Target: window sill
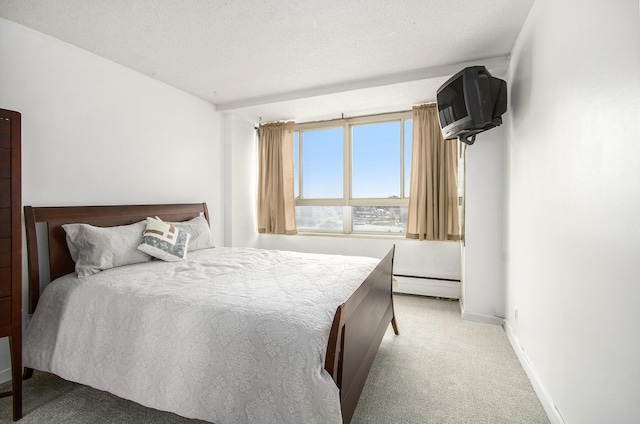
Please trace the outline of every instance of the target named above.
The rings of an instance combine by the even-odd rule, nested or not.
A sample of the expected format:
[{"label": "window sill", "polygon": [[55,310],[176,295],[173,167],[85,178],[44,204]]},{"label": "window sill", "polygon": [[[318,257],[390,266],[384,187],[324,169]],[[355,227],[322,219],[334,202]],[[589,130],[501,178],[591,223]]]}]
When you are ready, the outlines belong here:
[{"label": "window sill", "polygon": [[367,233],[353,233],[349,234],[345,233],[321,232],[316,232],[300,231],[294,235],[290,235],[266,233],[258,233],[259,236],[269,236],[292,237],[302,236],[303,237],[322,237],[345,238],[376,239],[383,239],[399,241],[404,240],[413,242],[414,241],[418,242],[423,241],[443,243],[460,243],[464,246],[464,240],[425,240],[406,238],[405,234],[392,235]]},{"label": "window sill", "polygon": [[326,232],[321,232],[299,231],[297,236],[308,236],[315,237],[319,236],[324,237],[356,238],[375,239],[388,239],[397,240],[402,239],[411,240],[406,238],[404,233],[389,234],[359,233],[348,233]]}]

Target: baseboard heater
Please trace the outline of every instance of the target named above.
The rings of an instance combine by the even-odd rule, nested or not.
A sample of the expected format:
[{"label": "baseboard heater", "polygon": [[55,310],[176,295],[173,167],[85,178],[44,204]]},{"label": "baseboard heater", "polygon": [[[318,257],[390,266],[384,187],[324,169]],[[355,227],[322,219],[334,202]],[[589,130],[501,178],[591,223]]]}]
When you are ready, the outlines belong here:
[{"label": "baseboard heater", "polygon": [[455,299],[459,299],[461,295],[461,285],[460,280],[429,277],[393,274],[397,282],[393,287],[393,291],[397,293],[420,295]]}]

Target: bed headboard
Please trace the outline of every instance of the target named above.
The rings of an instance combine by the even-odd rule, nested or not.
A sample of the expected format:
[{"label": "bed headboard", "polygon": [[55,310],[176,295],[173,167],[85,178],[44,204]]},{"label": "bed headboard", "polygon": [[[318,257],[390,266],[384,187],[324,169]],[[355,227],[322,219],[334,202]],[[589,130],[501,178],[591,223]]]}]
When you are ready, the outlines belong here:
[{"label": "bed headboard", "polygon": [[54,279],[75,271],[75,265],[70,255],[66,242],[66,234],[61,225],[69,223],[85,223],[101,227],[131,224],[145,219],[150,216],[157,216],[166,221],[185,221],[203,214],[209,223],[209,217],[206,203],[188,204],[130,205],[104,206],[34,207],[30,206],[24,206],[27,249],[29,288],[29,314],[33,313],[38,302],[40,291],[40,271],[36,227],[36,223],[46,223],[47,231],[50,281]]}]

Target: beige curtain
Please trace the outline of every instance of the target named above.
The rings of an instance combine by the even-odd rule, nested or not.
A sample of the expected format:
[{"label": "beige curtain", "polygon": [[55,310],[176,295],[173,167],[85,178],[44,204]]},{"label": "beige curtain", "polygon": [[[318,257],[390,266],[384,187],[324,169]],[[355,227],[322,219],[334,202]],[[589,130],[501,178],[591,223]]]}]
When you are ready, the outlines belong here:
[{"label": "beige curtain", "polygon": [[264,124],[259,127],[259,170],[258,193],[258,232],[263,233],[286,234],[297,234],[295,218],[293,139],[294,141],[294,122]]},{"label": "beige curtain", "polygon": [[412,163],[407,232],[406,238],[425,240],[460,240],[461,236],[458,219],[458,195],[457,191],[458,157],[459,140],[444,140],[440,129],[436,104],[430,104],[413,107]]}]

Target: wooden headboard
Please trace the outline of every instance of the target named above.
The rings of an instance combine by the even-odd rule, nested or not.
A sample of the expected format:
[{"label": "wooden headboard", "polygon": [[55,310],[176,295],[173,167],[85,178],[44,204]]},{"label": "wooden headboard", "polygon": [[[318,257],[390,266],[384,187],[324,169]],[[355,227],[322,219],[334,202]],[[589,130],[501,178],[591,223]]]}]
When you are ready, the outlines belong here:
[{"label": "wooden headboard", "polygon": [[102,227],[132,224],[145,219],[150,216],[156,216],[166,221],[185,221],[203,214],[209,223],[209,217],[206,203],[188,204],[131,205],[101,206],[41,207],[24,206],[26,232],[29,287],[29,313],[32,314],[38,302],[40,291],[40,269],[37,240],[36,223],[46,223],[48,241],[50,281],[75,271],[75,265],[69,253],[66,241],[66,234],[61,225],[69,223],[84,223]]}]

